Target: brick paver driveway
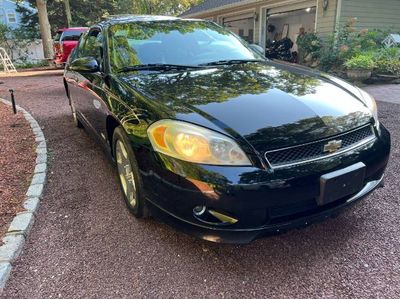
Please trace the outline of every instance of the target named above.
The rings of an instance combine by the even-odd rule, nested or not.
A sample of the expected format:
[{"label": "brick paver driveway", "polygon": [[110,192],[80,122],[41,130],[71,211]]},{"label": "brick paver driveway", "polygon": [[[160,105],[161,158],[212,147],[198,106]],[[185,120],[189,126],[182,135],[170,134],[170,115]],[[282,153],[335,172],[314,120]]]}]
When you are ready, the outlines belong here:
[{"label": "brick paver driveway", "polygon": [[[381,120],[393,133],[393,151],[385,188],[379,190],[359,204],[334,219],[300,230],[295,230],[279,236],[258,240],[248,246],[232,246],[207,243],[182,234],[154,220],[139,221],[129,214],[122,200],[114,170],[101,150],[84,131],[73,127],[60,76],[48,76],[1,79],[6,83],[0,86],[0,96],[6,97],[8,87],[15,87],[18,102],[38,119],[48,140],[51,157],[49,179],[35,225],[28,239],[23,253],[16,263],[3,298],[64,298],[171,297],[277,297],[306,298],[317,297],[400,298],[400,232],[399,145],[400,105],[380,102]],[[385,86],[377,95],[380,100],[383,96],[400,101],[400,93],[391,91],[398,87]]]}]

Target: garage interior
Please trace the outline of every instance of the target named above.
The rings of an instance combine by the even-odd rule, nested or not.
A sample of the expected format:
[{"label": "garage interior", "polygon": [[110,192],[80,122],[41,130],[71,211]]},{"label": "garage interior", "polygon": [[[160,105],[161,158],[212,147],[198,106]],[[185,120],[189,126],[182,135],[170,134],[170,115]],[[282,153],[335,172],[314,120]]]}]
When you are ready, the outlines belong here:
[{"label": "garage interior", "polygon": [[310,33],[315,31],[316,13],[316,7],[308,7],[308,8],[289,11],[269,10],[267,11],[266,33],[266,49],[267,57],[290,61],[291,62],[297,62],[298,58],[298,47],[296,41],[300,34]]}]

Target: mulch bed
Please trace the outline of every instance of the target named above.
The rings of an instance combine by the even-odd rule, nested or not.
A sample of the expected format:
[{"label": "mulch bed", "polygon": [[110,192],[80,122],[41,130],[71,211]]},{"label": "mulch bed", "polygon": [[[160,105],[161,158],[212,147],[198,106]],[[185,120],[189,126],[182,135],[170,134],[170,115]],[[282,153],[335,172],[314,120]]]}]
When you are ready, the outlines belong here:
[{"label": "mulch bed", "polygon": [[31,181],[35,165],[36,158],[35,147],[35,139],[29,124],[25,119],[21,111],[16,114],[18,115],[14,115],[10,106],[0,103],[0,246],[1,244],[1,238],[7,230],[10,223],[15,215],[19,212],[23,210],[22,205],[26,193]]}]

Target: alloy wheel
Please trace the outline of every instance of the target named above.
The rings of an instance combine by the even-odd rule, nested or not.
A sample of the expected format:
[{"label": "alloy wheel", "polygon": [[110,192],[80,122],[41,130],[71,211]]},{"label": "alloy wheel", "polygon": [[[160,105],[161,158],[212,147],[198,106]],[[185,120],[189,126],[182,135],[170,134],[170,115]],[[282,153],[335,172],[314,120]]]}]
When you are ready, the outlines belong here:
[{"label": "alloy wheel", "polygon": [[137,205],[137,196],[136,185],[134,175],[132,169],[131,163],[128,156],[128,152],[124,144],[119,139],[116,144],[116,158],[118,171],[123,192],[127,199],[130,206],[133,208]]}]

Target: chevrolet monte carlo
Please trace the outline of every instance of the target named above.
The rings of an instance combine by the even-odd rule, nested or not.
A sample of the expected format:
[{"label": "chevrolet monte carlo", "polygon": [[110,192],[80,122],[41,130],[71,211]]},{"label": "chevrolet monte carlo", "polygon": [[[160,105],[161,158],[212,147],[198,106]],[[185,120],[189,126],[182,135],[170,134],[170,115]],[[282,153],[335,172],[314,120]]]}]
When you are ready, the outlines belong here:
[{"label": "chevrolet monte carlo", "polygon": [[154,216],[183,231],[209,241],[231,243],[247,243],[261,236],[276,233],[325,219],[336,214],[343,208],[361,199],[383,184],[383,179],[390,152],[390,134],[379,121],[375,100],[364,91],[332,76],[298,66],[267,60],[257,46],[248,44],[229,31],[210,21],[148,16],[117,16],[108,19],[92,27],[81,38],[79,44],[69,58],[64,75],[64,84],[76,126],[87,128],[104,146],[117,166],[122,191],[128,208],[137,217]]}]

